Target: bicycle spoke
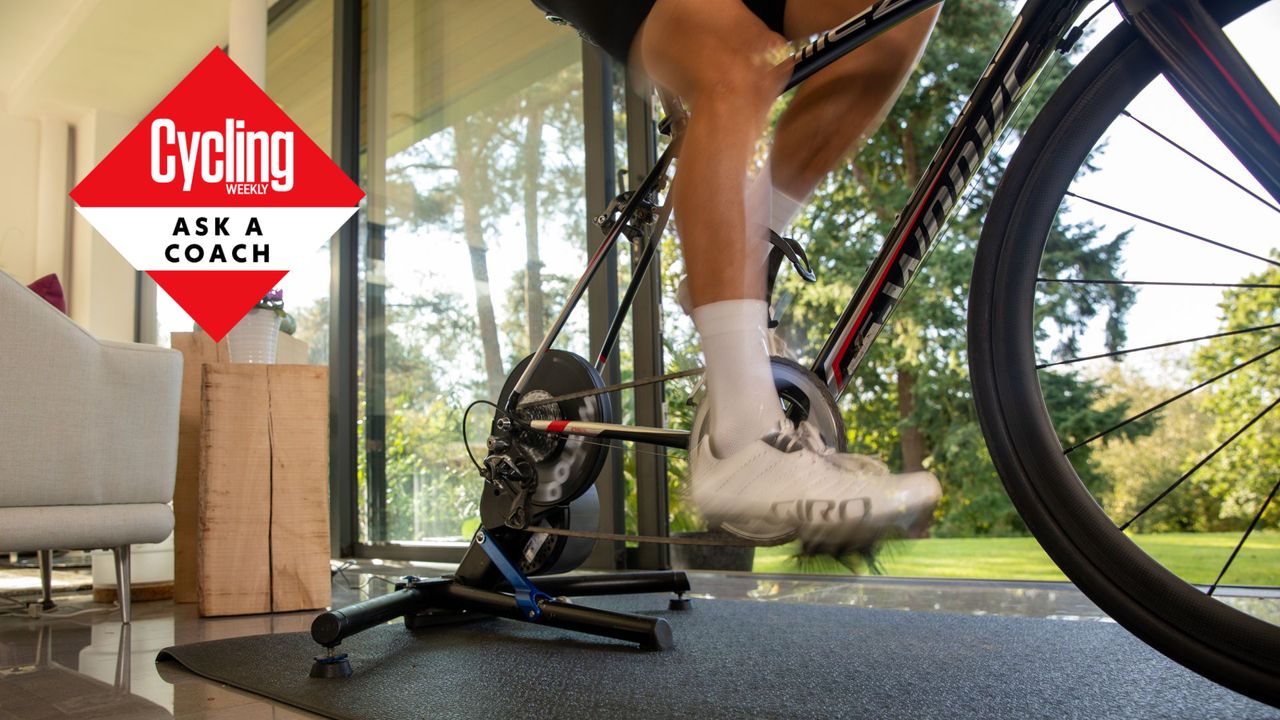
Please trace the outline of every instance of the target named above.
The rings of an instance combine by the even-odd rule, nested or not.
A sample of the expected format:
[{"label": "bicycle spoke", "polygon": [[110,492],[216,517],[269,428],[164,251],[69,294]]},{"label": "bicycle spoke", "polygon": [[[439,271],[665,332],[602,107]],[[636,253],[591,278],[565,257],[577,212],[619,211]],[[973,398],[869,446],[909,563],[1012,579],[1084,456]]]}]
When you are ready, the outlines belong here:
[{"label": "bicycle spoke", "polygon": [[1119,356],[1144,351],[1175,346],[1183,344],[1273,329],[1280,328],[1280,323],[1273,324],[1197,337],[1132,348],[1040,364],[1036,366],[1037,370],[1092,360]]},{"label": "bicycle spoke", "polygon": [[1139,413],[1064,450],[1064,454],[1068,454],[1082,447],[1178,400],[1216,381],[1264,358],[1280,350],[1280,344],[1215,376],[1189,389],[1175,395]]},{"label": "bicycle spoke", "polygon": [[1208,590],[1207,594],[1212,595],[1248,538],[1257,525],[1265,511],[1280,488],[1280,479],[1278,479],[1252,520],[1241,539],[1234,549],[1218,576]]},{"label": "bicycle spoke", "polygon": [[1258,255],[1186,230],[1158,221],[1149,217],[1120,208],[1098,200],[1083,196],[1068,190],[1065,195],[1127,216],[1197,240],[1241,255],[1265,262],[1280,268],[1280,261]]},{"label": "bicycle spoke", "polygon": [[1259,289],[1280,289],[1280,284],[1260,283],[1224,283],[1202,282],[1152,281],[1093,279],[1050,278],[1038,277],[1036,282],[1047,283],[1089,285],[1123,285],[1146,286],[1197,287],[1209,287]]},{"label": "bicycle spoke", "polygon": [[1243,192],[1261,203],[1270,210],[1280,213],[1280,209],[1269,201],[1246,187],[1228,175],[1142,120],[1133,115],[1127,109],[1122,111],[1122,114],[1170,145],[1183,153]]},{"label": "bicycle spoke", "polygon": [[1265,416],[1280,403],[1280,399],[1277,399],[1250,420],[1203,458],[1167,488],[1140,510],[1129,520],[1119,527],[1122,532],[1173,491],[1219,453],[1223,449]]}]

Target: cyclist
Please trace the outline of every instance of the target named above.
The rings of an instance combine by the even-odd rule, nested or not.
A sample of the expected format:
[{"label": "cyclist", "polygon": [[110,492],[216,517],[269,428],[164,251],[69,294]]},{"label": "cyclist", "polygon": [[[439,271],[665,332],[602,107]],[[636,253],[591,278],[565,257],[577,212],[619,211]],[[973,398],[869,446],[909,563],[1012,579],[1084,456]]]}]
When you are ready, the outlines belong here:
[{"label": "cyclist", "polygon": [[686,266],[689,305],[705,356],[709,430],[690,451],[692,497],[709,521],[726,523],[749,537],[795,532],[809,551],[839,553],[863,551],[890,526],[913,530],[928,523],[940,492],[937,480],[925,471],[893,476],[881,462],[867,457],[831,453],[808,422],[797,427],[785,418],[773,383],[767,341],[768,309],[765,294],[769,231],[784,233],[818,183],[880,124],[919,59],[937,16],[937,7],[912,18],[824,69],[802,84],[778,124],[769,161],[753,179],[747,180],[752,151],[766,126],[768,112],[790,76],[787,43],[833,28],[871,5],[868,0],[532,0],[547,13],[565,20],[618,60],[640,68],[653,82],[680,97],[691,110],[673,186],[675,218]]}]

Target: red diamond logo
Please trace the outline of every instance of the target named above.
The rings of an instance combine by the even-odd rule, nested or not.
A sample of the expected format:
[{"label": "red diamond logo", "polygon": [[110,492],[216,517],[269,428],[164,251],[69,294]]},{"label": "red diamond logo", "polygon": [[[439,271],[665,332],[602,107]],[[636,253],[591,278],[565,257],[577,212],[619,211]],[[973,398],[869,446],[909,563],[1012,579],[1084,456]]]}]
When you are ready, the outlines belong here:
[{"label": "red diamond logo", "polygon": [[220,340],[290,269],[315,251],[353,215],[364,192],[220,49],[215,48],[70,192],[80,214],[137,269],[148,273],[214,340]]}]

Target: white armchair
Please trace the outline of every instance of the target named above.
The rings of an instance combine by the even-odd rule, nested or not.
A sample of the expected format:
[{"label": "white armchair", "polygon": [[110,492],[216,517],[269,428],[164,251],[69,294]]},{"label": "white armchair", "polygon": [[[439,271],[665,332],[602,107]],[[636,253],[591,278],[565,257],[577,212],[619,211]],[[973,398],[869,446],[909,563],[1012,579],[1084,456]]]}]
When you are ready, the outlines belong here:
[{"label": "white armchair", "polygon": [[182,361],[181,353],[148,345],[99,341],[12,277],[0,271],[0,552],[39,552],[46,604],[49,600],[52,549],[113,549],[123,623],[130,622],[129,545],[163,541],[173,530],[172,497],[175,477]]}]

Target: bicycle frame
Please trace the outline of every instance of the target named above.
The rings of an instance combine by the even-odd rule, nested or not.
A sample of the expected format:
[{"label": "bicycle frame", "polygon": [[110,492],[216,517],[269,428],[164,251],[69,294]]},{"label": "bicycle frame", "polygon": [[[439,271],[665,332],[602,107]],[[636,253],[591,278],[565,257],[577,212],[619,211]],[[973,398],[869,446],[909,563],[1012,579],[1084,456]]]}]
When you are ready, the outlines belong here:
[{"label": "bicycle frame", "polygon": [[[1068,32],[1091,0],[1028,0],[999,47],[814,361],[811,369],[838,398],[925,262],[953,210],[1036,77],[1060,45],[1075,43]],[[1252,88],[1262,86],[1225,36],[1195,0],[1115,0],[1124,16],[1170,64],[1170,79],[1194,108],[1227,107],[1234,109],[1227,123],[1210,123],[1224,143],[1240,157],[1249,157],[1248,148],[1280,146],[1280,107],[1258,107],[1250,100]],[[938,3],[942,0],[881,0],[792,54],[794,64],[787,90],[901,22]],[[660,187],[678,150],[678,134],[646,178],[629,198],[568,298],[567,303],[509,397],[505,410],[513,412],[542,355],[549,349],[598,268],[625,230],[638,231],[629,222]],[[544,430],[554,433],[621,438],[671,447],[686,447],[687,433],[677,436],[673,430],[593,423],[556,422]],[[665,208],[655,233],[650,223],[643,252],[598,358],[598,369],[610,352],[622,319],[629,311],[634,292],[650,264],[669,208]],[[1280,200],[1280,153],[1272,153],[1273,163],[1246,163]]]}]

